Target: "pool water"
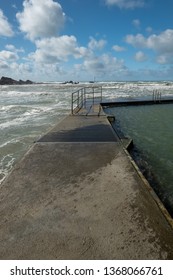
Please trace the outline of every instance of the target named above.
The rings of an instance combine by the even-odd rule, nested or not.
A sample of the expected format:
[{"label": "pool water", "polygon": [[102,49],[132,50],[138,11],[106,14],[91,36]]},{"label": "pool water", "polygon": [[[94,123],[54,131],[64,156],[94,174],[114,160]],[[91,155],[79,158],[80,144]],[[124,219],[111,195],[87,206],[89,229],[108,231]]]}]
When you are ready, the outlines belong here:
[{"label": "pool water", "polygon": [[142,171],[147,178],[157,194],[160,198],[169,212],[173,217],[173,104],[155,104],[151,105],[131,106],[113,107],[105,109],[106,113],[109,114],[114,115],[116,119],[113,125],[117,132],[123,134],[125,137],[133,138],[134,147],[132,154],[137,162]]}]

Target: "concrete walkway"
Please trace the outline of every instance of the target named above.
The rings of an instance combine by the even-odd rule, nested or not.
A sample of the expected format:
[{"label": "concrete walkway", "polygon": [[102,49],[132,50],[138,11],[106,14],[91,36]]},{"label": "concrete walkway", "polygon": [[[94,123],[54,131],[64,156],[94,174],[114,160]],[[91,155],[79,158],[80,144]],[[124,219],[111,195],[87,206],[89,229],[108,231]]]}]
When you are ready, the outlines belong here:
[{"label": "concrete walkway", "polygon": [[0,187],[0,259],[137,259],[173,259],[173,229],[151,194],[145,180],[142,180],[108,121],[106,116],[89,115],[91,116],[68,116],[48,133],[36,142],[25,156],[15,167]]}]

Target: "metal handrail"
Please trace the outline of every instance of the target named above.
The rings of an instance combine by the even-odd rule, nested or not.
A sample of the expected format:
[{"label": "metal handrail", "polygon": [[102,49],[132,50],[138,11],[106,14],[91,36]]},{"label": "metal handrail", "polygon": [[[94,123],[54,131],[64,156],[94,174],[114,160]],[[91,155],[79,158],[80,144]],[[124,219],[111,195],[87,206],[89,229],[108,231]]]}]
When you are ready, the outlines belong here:
[{"label": "metal handrail", "polygon": [[73,114],[75,110],[76,114],[83,106],[84,98],[84,88],[82,88],[72,93],[71,111],[72,115]]},{"label": "metal handrail", "polygon": [[155,102],[159,101],[157,102],[161,102],[161,97],[162,99],[161,95],[161,92],[157,91],[158,90],[153,90],[153,101]]},{"label": "metal handrail", "polygon": [[[71,113],[74,114],[79,112],[82,108],[86,108],[86,106],[87,100],[92,100],[91,104],[94,105],[95,101],[96,98],[100,98],[100,102],[102,102],[102,87],[100,86],[93,86],[91,87],[84,87],[72,93],[71,109]],[[99,95],[99,96],[97,95],[98,93]]]}]

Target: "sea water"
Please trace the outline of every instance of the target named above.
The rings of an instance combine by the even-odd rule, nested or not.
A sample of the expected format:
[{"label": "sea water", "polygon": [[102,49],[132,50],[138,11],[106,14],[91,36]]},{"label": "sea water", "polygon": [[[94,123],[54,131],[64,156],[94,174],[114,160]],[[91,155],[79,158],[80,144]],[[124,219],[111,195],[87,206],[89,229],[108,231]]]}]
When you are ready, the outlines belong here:
[{"label": "sea water", "polygon": [[56,123],[65,115],[69,113],[71,98],[71,90],[68,86],[64,87],[57,84],[36,84],[32,85],[4,86],[0,87],[0,181],[2,181],[15,163],[15,162],[19,160],[33,143],[36,140]]},{"label": "sea water", "polygon": [[[40,136],[44,134],[60,121],[64,116],[69,114],[71,109],[71,93],[85,86],[93,86],[92,84],[86,83],[72,84],[50,83],[46,83],[42,84],[22,85],[6,85],[0,86],[0,182],[2,182],[16,162],[26,153],[29,148]],[[164,97],[173,97],[173,82],[102,82],[98,83],[95,83],[94,86],[101,85],[103,90],[103,100],[112,101],[119,99],[131,100],[140,98],[145,99],[152,99],[153,94],[153,90],[159,90]],[[169,165],[171,165],[170,158],[168,158]],[[165,135],[167,141],[169,136]],[[172,119],[167,119],[171,122],[172,122]],[[159,136],[156,142],[159,142]],[[158,134],[160,129],[158,128]]]}]

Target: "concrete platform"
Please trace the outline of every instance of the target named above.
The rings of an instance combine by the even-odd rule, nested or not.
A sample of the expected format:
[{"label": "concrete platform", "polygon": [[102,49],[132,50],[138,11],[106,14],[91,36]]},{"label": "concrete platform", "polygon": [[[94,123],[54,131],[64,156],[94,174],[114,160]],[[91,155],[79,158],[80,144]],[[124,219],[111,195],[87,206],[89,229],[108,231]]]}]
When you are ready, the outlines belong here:
[{"label": "concrete platform", "polygon": [[173,228],[154,199],[146,185],[137,172],[122,145],[105,116],[100,117],[94,116],[89,117],[69,116],[36,143],[32,147],[25,156],[15,167],[0,187],[0,259],[108,259],[173,259]]}]

